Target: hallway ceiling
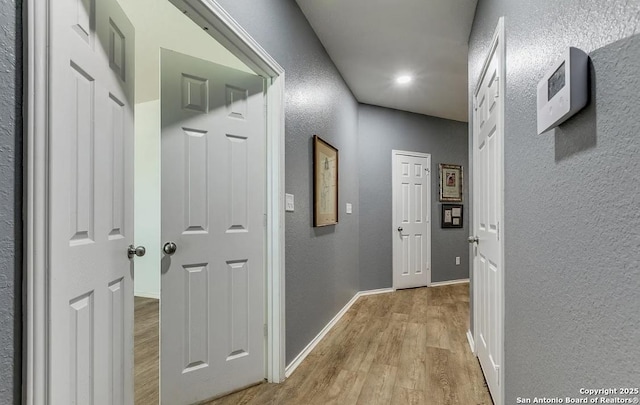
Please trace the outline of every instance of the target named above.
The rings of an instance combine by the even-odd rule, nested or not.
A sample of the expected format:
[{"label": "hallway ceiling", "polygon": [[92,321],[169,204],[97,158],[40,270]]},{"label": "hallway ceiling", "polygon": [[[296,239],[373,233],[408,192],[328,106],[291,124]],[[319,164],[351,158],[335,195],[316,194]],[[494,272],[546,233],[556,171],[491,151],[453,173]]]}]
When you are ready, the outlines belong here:
[{"label": "hallway ceiling", "polygon": [[[478,0],[404,0],[400,1],[378,0],[296,0],[308,20],[356,98],[359,102],[461,121],[468,121],[467,94],[467,66],[468,40]],[[395,80],[398,75],[409,75],[413,77],[412,83],[400,85]]]}]

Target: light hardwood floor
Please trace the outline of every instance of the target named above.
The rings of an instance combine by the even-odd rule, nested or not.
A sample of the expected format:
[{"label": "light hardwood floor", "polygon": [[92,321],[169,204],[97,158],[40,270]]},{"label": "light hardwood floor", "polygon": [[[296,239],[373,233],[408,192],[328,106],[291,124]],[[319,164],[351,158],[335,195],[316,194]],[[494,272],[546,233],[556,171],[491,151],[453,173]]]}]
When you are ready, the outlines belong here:
[{"label": "light hardwood floor", "polygon": [[134,338],[135,352],[134,356],[135,388],[135,405],[158,405],[159,397],[159,300],[139,297],[135,297],[134,328]]},{"label": "light hardwood floor", "polygon": [[[347,405],[404,404],[453,405],[492,405],[479,365],[469,348],[466,336],[469,317],[469,285],[460,285],[402,290],[391,293],[361,297],[290,377],[282,384],[262,384],[210,402],[209,405],[309,405],[322,404]],[[136,298],[135,367],[137,405],[158,405],[158,300]]]},{"label": "light hardwood floor", "polygon": [[477,360],[470,351],[466,336],[469,319],[469,284],[402,290],[391,293],[361,297],[290,377],[282,384],[262,384],[208,403],[210,405],[253,405],[276,404],[306,405],[325,404],[345,405],[406,404],[429,404],[492,405],[491,400]]}]

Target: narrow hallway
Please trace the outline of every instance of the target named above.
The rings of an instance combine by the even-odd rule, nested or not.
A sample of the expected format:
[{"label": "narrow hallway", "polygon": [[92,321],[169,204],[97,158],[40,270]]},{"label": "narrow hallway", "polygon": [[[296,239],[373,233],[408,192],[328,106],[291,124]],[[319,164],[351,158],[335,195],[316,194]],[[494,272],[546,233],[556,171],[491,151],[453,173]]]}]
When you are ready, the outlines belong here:
[{"label": "narrow hallway", "polygon": [[466,335],[469,325],[469,284],[402,290],[393,293],[365,296],[359,299],[305,360],[283,384],[262,384],[208,403],[209,405],[266,404],[334,404],[338,405],[361,404],[430,404],[492,405],[477,359],[470,350]]}]

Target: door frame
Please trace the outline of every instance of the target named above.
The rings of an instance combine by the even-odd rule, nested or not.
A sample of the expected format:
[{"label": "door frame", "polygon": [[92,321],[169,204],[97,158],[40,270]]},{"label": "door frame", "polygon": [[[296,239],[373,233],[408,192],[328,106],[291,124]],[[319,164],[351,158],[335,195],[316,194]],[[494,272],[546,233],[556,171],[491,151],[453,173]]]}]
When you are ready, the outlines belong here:
[{"label": "door frame", "polygon": [[393,290],[396,290],[396,256],[394,239],[398,232],[396,228],[397,224],[396,205],[397,207],[396,195],[394,192],[394,185],[396,177],[396,157],[402,155],[423,158],[427,158],[428,164],[427,170],[429,174],[427,188],[427,202],[428,206],[427,213],[428,215],[426,223],[427,247],[427,287],[432,286],[431,267],[431,255],[432,241],[431,237],[432,215],[432,204],[431,197],[432,193],[431,186],[431,154],[427,153],[398,150],[393,149],[392,153],[392,202],[392,282]]},{"label": "door frame", "polygon": [[[499,147],[498,160],[500,176],[499,195],[500,200],[499,225],[499,240],[502,272],[498,273],[498,308],[500,321],[499,330],[499,342],[500,366],[498,378],[499,391],[493,399],[496,405],[502,405],[505,397],[504,337],[505,301],[505,289],[504,285],[505,267],[505,228],[504,224],[505,212],[504,203],[505,199],[504,160],[504,148],[506,101],[506,68],[505,17],[500,17],[476,85],[472,94],[471,122],[473,123],[471,141],[470,157],[473,161],[472,168],[472,177],[475,177],[475,167],[477,163],[474,157],[475,146],[474,142],[476,134],[479,129],[475,117],[475,100],[481,87],[482,81],[489,67],[491,55],[494,51],[498,51],[498,90],[499,94],[497,107],[499,114],[497,121],[502,129],[502,137]],[[472,265],[473,311],[474,320],[473,339],[476,340],[478,335],[478,316],[479,312],[478,297],[478,285],[475,281],[476,277],[475,254],[471,254],[470,258]],[[478,217],[478,203],[473,203],[473,219],[472,223],[473,235],[477,235],[476,221]],[[478,195],[476,188],[479,183],[473,179],[473,196]],[[475,345],[475,353],[477,357],[477,345]]]},{"label": "door frame", "polygon": [[[50,0],[25,0],[24,27],[23,31],[25,67],[24,71],[25,155],[24,174],[25,180],[24,197],[24,261],[25,295],[23,302],[24,323],[23,328],[23,403],[31,405],[43,405],[48,403],[48,384],[47,365],[49,356],[48,327],[49,318],[48,305],[49,242],[52,236],[48,227],[50,190],[49,159],[49,92],[51,78],[49,74],[49,42],[50,23],[49,18]],[[214,0],[170,0],[200,26],[207,27],[207,33],[266,80],[266,157],[267,169],[266,192],[266,300],[267,341],[266,346],[266,378],[271,382],[282,382],[285,377],[285,326],[284,159],[284,69]]]}]

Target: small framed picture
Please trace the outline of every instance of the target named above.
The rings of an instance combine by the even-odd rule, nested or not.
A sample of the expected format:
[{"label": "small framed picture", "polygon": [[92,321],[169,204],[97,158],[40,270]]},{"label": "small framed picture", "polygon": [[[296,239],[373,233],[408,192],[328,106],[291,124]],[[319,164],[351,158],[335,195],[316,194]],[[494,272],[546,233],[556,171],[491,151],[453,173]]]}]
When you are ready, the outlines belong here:
[{"label": "small framed picture", "polygon": [[463,205],[457,204],[442,204],[442,217],[441,228],[463,228]]},{"label": "small framed picture", "polygon": [[439,193],[440,201],[447,202],[462,202],[463,194],[463,169],[461,165],[444,164],[440,164],[439,167],[440,182]]}]

